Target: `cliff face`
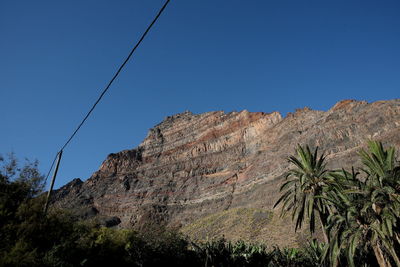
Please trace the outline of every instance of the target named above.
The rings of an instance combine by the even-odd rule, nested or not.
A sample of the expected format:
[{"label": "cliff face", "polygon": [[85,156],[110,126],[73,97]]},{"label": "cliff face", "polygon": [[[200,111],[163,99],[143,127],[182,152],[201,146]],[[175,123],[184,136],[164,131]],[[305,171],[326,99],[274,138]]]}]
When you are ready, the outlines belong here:
[{"label": "cliff face", "polygon": [[246,111],[226,113],[219,111],[196,115],[187,112],[168,117],[149,131],[148,136],[137,148],[110,154],[97,171],[85,182],[75,180],[55,192],[54,203],[58,206],[80,209],[85,217],[98,216],[107,217],[109,225],[119,224],[123,227],[138,226],[152,222],[165,224],[171,226],[184,226],[208,215],[232,209],[243,208],[271,209],[279,194],[279,186],[288,167],[287,157],[293,154],[297,144],[308,144],[325,152],[330,168],[358,165],[356,153],[370,139],[380,140],[400,148],[400,100],[384,101],[370,103],[347,100],[338,103],[327,112],[311,110],[307,108],[301,109],[283,118],[279,113],[254,113]]}]

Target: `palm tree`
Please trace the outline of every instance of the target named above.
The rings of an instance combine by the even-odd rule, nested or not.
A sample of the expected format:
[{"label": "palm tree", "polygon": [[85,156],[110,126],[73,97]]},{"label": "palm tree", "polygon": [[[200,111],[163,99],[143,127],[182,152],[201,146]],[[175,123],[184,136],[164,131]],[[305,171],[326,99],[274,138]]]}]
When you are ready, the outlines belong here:
[{"label": "palm tree", "polygon": [[295,166],[288,171],[285,177],[287,181],[280,187],[280,192],[284,192],[273,207],[283,203],[281,216],[292,210],[292,219],[296,221],[295,230],[300,229],[303,223],[308,220],[311,234],[315,231],[315,224],[316,218],[318,215],[325,240],[328,244],[328,237],[325,228],[327,224],[328,212],[326,202],[323,198],[317,196],[325,195],[325,191],[327,191],[328,187],[332,180],[329,175],[329,173],[326,169],[325,159],[324,155],[318,156],[318,147],[312,152],[307,144],[304,148],[298,144],[296,151],[298,157],[292,156],[288,158],[289,162]]},{"label": "palm tree", "polygon": [[384,149],[382,143],[372,141],[368,143],[369,151],[361,150],[359,154],[365,167],[363,171],[367,175],[365,179],[358,179],[356,172],[349,173],[344,170],[331,176],[335,177],[335,183],[331,185],[331,191],[322,198],[329,202],[334,212],[328,217],[328,229],[330,237],[329,251],[332,265],[336,266],[341,251],[345,252],[348,264],[354,266],[354,256],[356,252],[360,253],[372,250],[379,266],[390,266],[390,258],[398,266],[400,266],[399,256],[398,252],[400,247],[399,229],[400,201],[400,175],[399,167],[395,167],[394,160],[394,148]]},{"label": "palm tree", "polygon": [[367,176],[365,182],[365,188],[364,192],[365,196],[364,209],[368,209],[373,220],[371,224],[375,233],[376,238],[372,244],[374,252],[377,257],[383,258],[382,246],[395,262],[397,266],[400,266],[400,253],[396,252],[396,247],[400,248],[400,233],[398,224],[400,215],[400,166],[395,167],[395,148],[391,147],[386,150],[381,142],[371,141],[368,144],[369,151],[361,150],[359,154],[365,167],[363,170]]},{"label": "palm tree", "polygon": [[[344,169],[341,177],[337,172],[335,175],[337,183],[331,187],[331,190],[326,195],[325,199],[329,201],[333,211],[328,218],[327,231],[330,237],[329,250],[329,258],[332,266],[338,266],[340,256],[344,254],[347,259],[348,266],[355,266],[354,261],[354,257],[357,249],[359,248],[360,244],[364,244],[367,240],[367,235],[365,231],[365,225],[366,223],[362,214],[360,204],[363,202],[359,195],[355,194],[349,194],[347,190],[355,190],[355,186],[357,186],[356,177],[359,173],[352,172],[351,176]],[[344,184],[347,178],[348,184]],[[363,250],[368,251],[368,249]]]}]

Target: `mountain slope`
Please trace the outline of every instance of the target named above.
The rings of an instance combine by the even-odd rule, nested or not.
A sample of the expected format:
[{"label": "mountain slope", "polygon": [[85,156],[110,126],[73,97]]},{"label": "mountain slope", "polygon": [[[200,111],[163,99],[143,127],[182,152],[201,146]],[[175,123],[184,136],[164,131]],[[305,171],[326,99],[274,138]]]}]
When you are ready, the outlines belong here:
[{"label": "mountain slope", "polygon": [[297,110],[283,118],[278,112],[268,113],[243,111],[227,113],[221,111],[204,113],[197,115],[187,112],[168,117],[149,131],[148,136],[137,148],[110,154],[97,171],[86,181],[75,180],[56,191],[52,200],[56,206],[78,210],[83,217],[97,216],[105,219],[110,226],[118,224],[122,227],[138,227],[152,223],[163,224],[188,229],[208,216],[219,214],[230,216],[230,210],[252,209],[269,214],[279,194],[279,186],[288,167],[287,156],[292,155],[297,144],[308,144],[325,152],[330,168],[358,165],[356,152],[366,144],[367,139],[377,139],[400,148],[400,100],[382,101],[371,103],[348,100],[338,103],[327,112],[311,110],[307,108]]}]

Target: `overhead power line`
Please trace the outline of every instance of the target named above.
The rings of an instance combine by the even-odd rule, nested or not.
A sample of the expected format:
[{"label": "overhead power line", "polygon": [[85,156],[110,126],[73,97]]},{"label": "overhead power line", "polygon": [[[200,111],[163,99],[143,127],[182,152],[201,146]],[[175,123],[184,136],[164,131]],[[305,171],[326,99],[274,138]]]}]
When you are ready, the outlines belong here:
[{"label": "overhead power line", "polygon": [[142,35],[138,42],[136,44],[132,49],[122,64],[118,69],[114,75],[100,95],[89,111],[75,130],[66,142],[61,148],[60,151],[65,149],[66,147],[71,141],[75,136],[80,129],[91,114],[97,105],[108,90],[121,71],[129,60],[137,48],[141,43],[150,30],[162,13],[170,1],[171,0],[167,0],[159,11],[158,13],[150,24]]},{"label": "overhead power line", "polygon": [[45,206],[45,214],[46,214],[48,203],[53,186],[54,182],[56,176],[59,163],[60,162],[63,150],[65,149],[76,135],[86,121],[89,117],[97,105],[101,100],[105,94],[109,89],[113,83],[124,67],[130,59],[135,51],[139,46],[162,13],[170,1],[171,0],[167,0],[149,25],[139,39],[126,58],[117,70],[109,82],[85,116],[75,130],[67,140],[65,143],[57,153],[53,161],[46,177],[46,183],[51,171],[52,170],[57,158],[57,167],[52,179],[51,184]]},{"label": "overhead power line", "polygon": [[59,153],[57,153],[53,160],[53,161],[45,178],[44,184],[46,184],[49,176],[51,172],[51,170],[52,170],[57,158],[58,154]]}]

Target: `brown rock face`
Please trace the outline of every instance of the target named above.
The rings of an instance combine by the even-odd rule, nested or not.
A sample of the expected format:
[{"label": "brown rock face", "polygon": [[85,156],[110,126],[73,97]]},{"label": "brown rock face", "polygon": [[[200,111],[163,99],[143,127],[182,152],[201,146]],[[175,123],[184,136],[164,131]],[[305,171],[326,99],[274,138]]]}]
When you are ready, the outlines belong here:
[{"label": "brown rock face", "polygon": [[123,227],[137,227],[150,222],[161,223],[171,226],[184,226],[204,216],[234,208],[252,208],[271,209],[279,194],[279,186],[288,167],[287,157],[293,154],[297,144],[308,144],[325,152],[331,168],[358,164],[356,153],[370,139],[380,140],[400,148],[400,100],[382,101],[370,103],[346,100],[338,103],[327,112],[310,110],[309,108],[300,109],[284,118],[278,113],[254,113],[246,111],[226,113],[219,111],[196,115],[186,112],[169,117],[149,131],[148,136],[137,148],[110,154],[97,171],[86,182],[76,180],[58,190],[54,195],[55,205],[83,210],[85,216],[103,216],[112,218]]}]

